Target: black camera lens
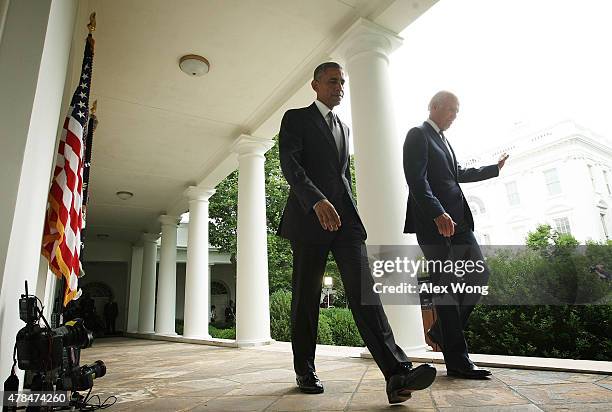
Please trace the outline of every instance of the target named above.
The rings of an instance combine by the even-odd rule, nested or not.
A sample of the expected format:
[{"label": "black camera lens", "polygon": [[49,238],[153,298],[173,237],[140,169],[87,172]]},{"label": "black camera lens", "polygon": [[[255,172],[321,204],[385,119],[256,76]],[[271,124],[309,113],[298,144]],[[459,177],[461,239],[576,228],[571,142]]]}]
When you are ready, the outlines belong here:
[{"label": "black camera lens", "polygon": [[78,318],[67,322],[62,326],[53,330],[59,335],[62,336],[64,346],[67,347],[71,346],[83,349],[90,347],[93,342],[93,334],[84,325],[82,319]]},{"label": "black camera lens", "polygon": [[99,360],[90,365],[85,365],[81,367],[82,375],[92,375],[93,378],[98,378],[103,377],[106,373],[106,367],[103,361]]}]

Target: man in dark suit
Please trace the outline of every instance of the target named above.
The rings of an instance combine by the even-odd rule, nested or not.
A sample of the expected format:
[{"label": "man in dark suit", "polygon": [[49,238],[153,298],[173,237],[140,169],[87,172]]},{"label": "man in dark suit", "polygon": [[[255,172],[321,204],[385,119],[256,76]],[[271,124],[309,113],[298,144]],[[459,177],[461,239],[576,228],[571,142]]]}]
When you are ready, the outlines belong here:
[{"label": "man in dark suit", "polygon": [[[297,384],[301,391],[307,393],[322,393],[323,386],[317,376],[314,363],[322,281],[328,255],[330,250],[338,265],[355,322],[364,341],[387,380],[386,390],[390,404],[402,402],[410,398],[412,391],[426,389],[435,379],[436,370],[430,365],[422,365],[414,369],[402,349],[397,345],[378,296],[367,298],[379,300],[377,305],[361,305],[362,282],[372,283],[365,247],[366,231],[360,218],[352,195],[348,145],[349,129],[332,110],[342,100],[345,78],[341,66],[329,61],[320,65],[315,70],[311,84],[317,95],[317,100],[307,107],[287,111],[283,117],[279,138],[280,161],[283,173],[291,188],[278,231],[279,235],[290,240],[293,256],[291,327],[292,331],[292,345]],[[368,286],[363,289],[373,290]]]},{"label": "man in dark suit", "polygon": [[464,333],[470,314],[481,295],[477,293],[453,293],[451,285],[463,283],[474,286],[483,286],[487,284],[489,273],[473,233],[474,223],[472,215],[459,184],[484,180],[498,176],[508,156],[504,153],[496,164],[479,168],[463,168],[458,165],[454,151],[443,134],[455,119],[459,109],[459,102],[456,96],[443,90],[434,96],[429,105],[429,118],[420,126],[408,131],[403,150],[403,160],[405,176],[409,187],[409,194],[404,233],[416,233],[417,239],[426,259],[431,262],[482,262],[479,273],[465,274],[444,272],[434,265],[430,274],[433,285],[447,287],[449,293],[433,294],[437,317],[436,322],[428,332],[429,339],[441,346],[449,376],[472,379],[482,379],[490,375],[490,371],[479,368],[469,359]]}]

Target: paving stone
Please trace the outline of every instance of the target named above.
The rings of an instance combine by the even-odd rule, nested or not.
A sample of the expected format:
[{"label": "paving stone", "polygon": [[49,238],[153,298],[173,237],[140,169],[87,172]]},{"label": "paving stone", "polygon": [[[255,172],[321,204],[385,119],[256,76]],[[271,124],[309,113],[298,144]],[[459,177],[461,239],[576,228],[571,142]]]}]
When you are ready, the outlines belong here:
[{"label": "paving stone", "polygon": [[437,407],[464,407],[501,406],[518,405],[531,403],[525,398],[508,388],[499,387],[501,388],[477,389],[472,389],[464,388],[451,390],[445,389],[432,391],[432,395]]},{"label": "paving stone", "polygon": [[205,411],[241,412],[245,411],[261,411],[265,410],[274,402],[279,398],[272,396],[232,396],[230,397],[219,397],[200,404],[189,410],[194,412]]},{"label": "paving stone", "polygon": [[555,404],[578,403],[595,403],[612,402],[612,391],[597,385],[589,383],[578,383],[574,384],[554,384],[542,385],[520,386],[512,387],[518,392],[537,404]]},{"label": "paving stone", "polygon": [[542,412],[542,409],[532,404],[520,404],[522,405],[500,406],[493,406],[471,407],[459,407],[443,408],[439,408],[438,411],[443,412]]},{"label": "paving stone", "polygon": [[548,412],[562,412],[569,411],[586,412],[605,411],[607,412],[612,411],[612,403],[573,403],[575,404],[557,405],[538,405],[542,410]]},{"label": "paving stone", "polygon": [[400,404],[390,405],[384,387],[378,387],[378,390],[371,390],[361,391],[360,387],[351,400],[348,409],[350,411],[356,411],[391,410],[395,411],[428,410],[435,410],[432,398],[429,390],[416,391],[412,393],[412,398]]},{"label": "paving stone", "polygon": [[296,387],[291,352],[273,352],[268,350],[228,348],[137,339],[114,338],[97,340],[93,347],[82,352],[81,364],[89,364],[100,358],[107,364],[107,375],[95,380],[92,393],[100,395],[102,401],[109,395],[117,396],[117,403],[111,407],[113,411],[219,411],[223,412],[264,410],[269,411],[338,411],[342,410],[393,411],[496,411],[501,412],[530,411],[612,411],[612,376],[603,375],[492,368],[493,374],[491,380],[467,380],[446,377],[444,365],[437,364],[438,376],[431,388],[415,392],[412,399],[397,405],[389,405],[386,397],[384,377],[372,359],[317,356],[317,369],[325,387],[325,393],[317,395],[302,394]]},{"label": "paving stone", "polygon": [[507,384],[513,386],[524,385],[576,383],[588,383],[597,381],[601,379],[603,375],[559,372],[528,370],[506,369],[495,373],[496,377]]},{"label": "paving stone", "polygon": [[343,411],[352,395],[351,393],[323,393],[321,394],[312,395],[306,394],[295,394],[283,396],[268,408],[267,411],[318,411],[322,410],[335,411]]}]

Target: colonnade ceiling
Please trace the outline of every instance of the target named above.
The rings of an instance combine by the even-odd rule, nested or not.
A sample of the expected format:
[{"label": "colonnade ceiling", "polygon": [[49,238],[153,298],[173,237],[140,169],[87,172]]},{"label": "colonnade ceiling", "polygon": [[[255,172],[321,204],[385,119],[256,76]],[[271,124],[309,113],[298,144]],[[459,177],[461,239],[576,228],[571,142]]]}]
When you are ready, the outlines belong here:
[{"label": "colonnade ceiling", "polygon": [[[89,239],[103,233],[111,240],[136,241],[143,230],[156,231],[160,229],[156,217],[162,213],[185,212],[187,203],[181,199],[184,188],[201,182],[227,160],[231,144],[243,133],[271,139],[277,133],[281,115],[288,104],[305,105],[313,98],[305,87],[315,65],[329,59],[329,53],[340,36],[359,18],[365,18],[396,32],[400,31],[438,0],[80,0],[72,47],[70,67],[65,95],[71,95],[78,79],[88,16],[94,10],[97,14],[97,24],[91,100],[97,99],[99,124],[94,139],[88,217]],[[210,61],[210,72],[202,77],[189,77],[178,68],[179,58],[187,54],[200,54]],[[130,199],[122,201],[114,194],[119,191],[129,191],[135,195]]]}]

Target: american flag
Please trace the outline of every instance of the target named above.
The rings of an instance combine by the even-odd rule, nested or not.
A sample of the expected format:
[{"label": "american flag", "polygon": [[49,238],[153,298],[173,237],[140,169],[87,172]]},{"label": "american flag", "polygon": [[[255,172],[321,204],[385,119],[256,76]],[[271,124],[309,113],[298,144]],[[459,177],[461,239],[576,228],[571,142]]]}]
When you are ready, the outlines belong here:
[{"label": "american flag", "polygon": [[90,33],[86,41],[79,84],[73,95],[68,114],[65,119],[59,145],[54,173],[49,195],[42,245],[42,254],[48,259],[50,267],[57,277],[65,279],[64,306],[81,295],[81,291],[78,287],[78,278],[81,272],[80,252],[81,248],[81,231],[84,225],[83,212],[83,174],[86,130],[89,114],[89,100],[92,70],[94,40]]}]

